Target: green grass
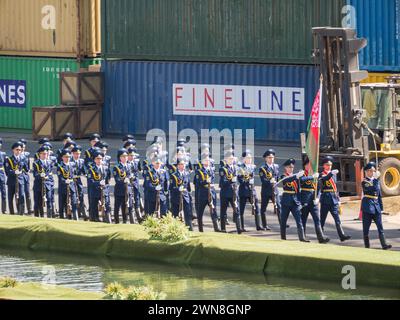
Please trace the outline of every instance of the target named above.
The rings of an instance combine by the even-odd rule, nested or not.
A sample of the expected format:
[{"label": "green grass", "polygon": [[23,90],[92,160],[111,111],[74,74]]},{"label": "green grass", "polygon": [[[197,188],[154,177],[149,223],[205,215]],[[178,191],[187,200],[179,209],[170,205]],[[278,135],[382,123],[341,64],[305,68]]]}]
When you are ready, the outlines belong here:
[{"label": "green grass", "polygon": [[400,288],[400,254],[395,252],[329,245],[321,245],[314,243],[302,243],[295,241],[268,240],[241,235],[207,233],[203,234],[195,233],[187,240],[173,243],[151,240],[144,227],[137,225],[110,225],[98,223],[76,222],[61,220],[50,220],[11,216],[0,216],[0,244],[4,247],[24,248],[37,251],[84,254],[93,256],[97,255],[134,260],[169,263],[241,272],[265,273],[271,275],[296,278],[304,280],[330,281],[341,282],[343,277],[342,267],[349,264],[356,268],[357,284]]}]

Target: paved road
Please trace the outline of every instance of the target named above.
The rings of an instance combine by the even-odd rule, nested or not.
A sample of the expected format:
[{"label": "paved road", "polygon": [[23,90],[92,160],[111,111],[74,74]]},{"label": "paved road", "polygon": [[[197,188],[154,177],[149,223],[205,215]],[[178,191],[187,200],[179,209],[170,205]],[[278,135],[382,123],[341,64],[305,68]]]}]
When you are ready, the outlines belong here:
[{"label": "paved road", "polygon": [[[357,217],[358,213],[345,206],[343,211],[342,220],[345,232],[352,236],[352,240],[342,243],[338,239],[333,219],[329,216],[325,227],[326,235],[331,238],[331,243],[339,245],[363,247],[362,232],[362,223],[353,219]],[[255,223],[249,207],[247,207],[245,218],[245,224],[248,231],[248,235],[270,239],[279,239],[279,227],[277,217],[272,214],[272,205],[269,206],[267,219],[272,231],[266,232],[259,232],[255,231]],[[394,250],[400,251],[400,215],[395,216],[384,216],[383,221],[388,241],[394,246]],[[10,145],[18,138],[26,138],[28,141],[28,151],[32,152],[36,151],[37,143],[32,140],[29,135],[6,133],[0,133],[0,135],[5,139],[3,148],[6,152],[10,152]],[[297,146],[274,146],[278,154],[277,162],[281,163],[289,157],[293,157],[300,160],[300,148]],[[297,232],[294,219],[291,216],[288,223],[292,226],[288,229],[288,241],[297,241]],[[116,150],[120,147],[121,139],[110,138],[105,140],[110,144],[110,156],[116,156]],[[371,248],[380,248],[376,227],[372,225],[371,230]],[[310,218],[307,228],[308,237],[311,241],[316,242],[316,238],[312,221]],[[212,232],[212,225],[208,210],[206,210],[205,216],[205,232]],[[145,149],[148,144],[144,139],[138,139],[138,147],[140,154],[144,154]],[[262,145],[255,145],[255,152],[257,156],[261,154],[270,146]],[[228,217],[232,224],[227,227],[228,232],[234,232],[235,228],[232,222],[232,212],[228,210]],[[55,149],[61,147],[61,142],[53,142]],[[88,145],[87,141],[78,141],[84,148]],[[256,164],[260,164],[263,160],[258,156],[256,159]],[[257,191],[260,195],[260,187],[256,186]]]}]

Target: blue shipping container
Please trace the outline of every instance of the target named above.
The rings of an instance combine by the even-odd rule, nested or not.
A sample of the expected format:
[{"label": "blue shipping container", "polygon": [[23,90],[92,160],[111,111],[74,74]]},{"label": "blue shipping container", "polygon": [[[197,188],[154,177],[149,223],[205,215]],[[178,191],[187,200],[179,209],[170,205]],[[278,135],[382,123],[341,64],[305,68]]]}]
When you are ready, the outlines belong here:
[{"label": "blue shipping container", "polygon": [[312,66],[291,66],[199,63],[165,62],[113,61],[104,61],[102,68],[105,74],[105,100],[103,129],[108,134],[123,134],[129,132],[137,134],[145,134],[153,128],[163,129],[168,135],[169,121],[177,121],[178,132],[184,129],[193,129],[200,134],[200,129],[243,129],[255,129],[255,140],[278,142],[300,142],[299,134],[306,131],[313,100],[318,89],[318,70]]},{"label": "blue shipping container", "polygon": [[360,52],[360,68],[366,70],[376,72],[396,72],[400,71],[400,0],[348,0],[347,14],[346,24],[351,27],[356,27],[358,36],[368,39],[368,46]]}]

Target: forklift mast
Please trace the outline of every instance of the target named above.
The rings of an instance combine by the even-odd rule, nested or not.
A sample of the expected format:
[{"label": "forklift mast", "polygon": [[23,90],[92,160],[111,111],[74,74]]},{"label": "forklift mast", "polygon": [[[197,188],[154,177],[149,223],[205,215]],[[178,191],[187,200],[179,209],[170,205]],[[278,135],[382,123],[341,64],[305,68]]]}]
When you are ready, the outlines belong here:
[{"label": "forklift mast", "polygon": [[363,112],[360,86],[360,82],[368,77],[368,72],[359,70],[358,52],[367,45],[367,40],[357,38],[355,29],[322,27],[313,29],[314,47],[313,56],[315,64],[319,65],[323,80],[322,111],[321,157],[329,155],[335,159],[335,167],[339,169],[340,173],[338,185],[339,191],[354,194],[361,194],[358,185],[361,176],[361,168],[369,157],[368,134],[366,135],[362,124]]}]

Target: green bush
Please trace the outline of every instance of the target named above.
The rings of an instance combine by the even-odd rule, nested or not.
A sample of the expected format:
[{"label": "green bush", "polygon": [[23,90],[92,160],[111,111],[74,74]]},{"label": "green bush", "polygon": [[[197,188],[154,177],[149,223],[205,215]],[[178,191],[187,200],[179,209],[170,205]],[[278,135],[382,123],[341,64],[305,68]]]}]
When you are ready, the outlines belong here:
[{"label": "green bush", "polygon": [[14,278],[8,277],[3,277],[1,278],[0,279],[0,288],[14,288],[19,283]]},{"label": "green bush", "polygon": [[188,227],[182,222],[179,219],[175,218],[170,213],[160,219],[150,216],[144,221],[143,225],[150,236],[150,240],[159,240],[171,243],[186,240],[190,237],[190,233]]},{"label": "green bush", "polygon": [[116,282],[113,282],[106,287],[104,291],[105,291],[105,299],[114,300],[160,300],[165,299],[165,294],[160,292],[155,291],[152,287],[143,286],[137,287],[133,287],[131,286],[127,288],[124,287],[120,284]]}]

